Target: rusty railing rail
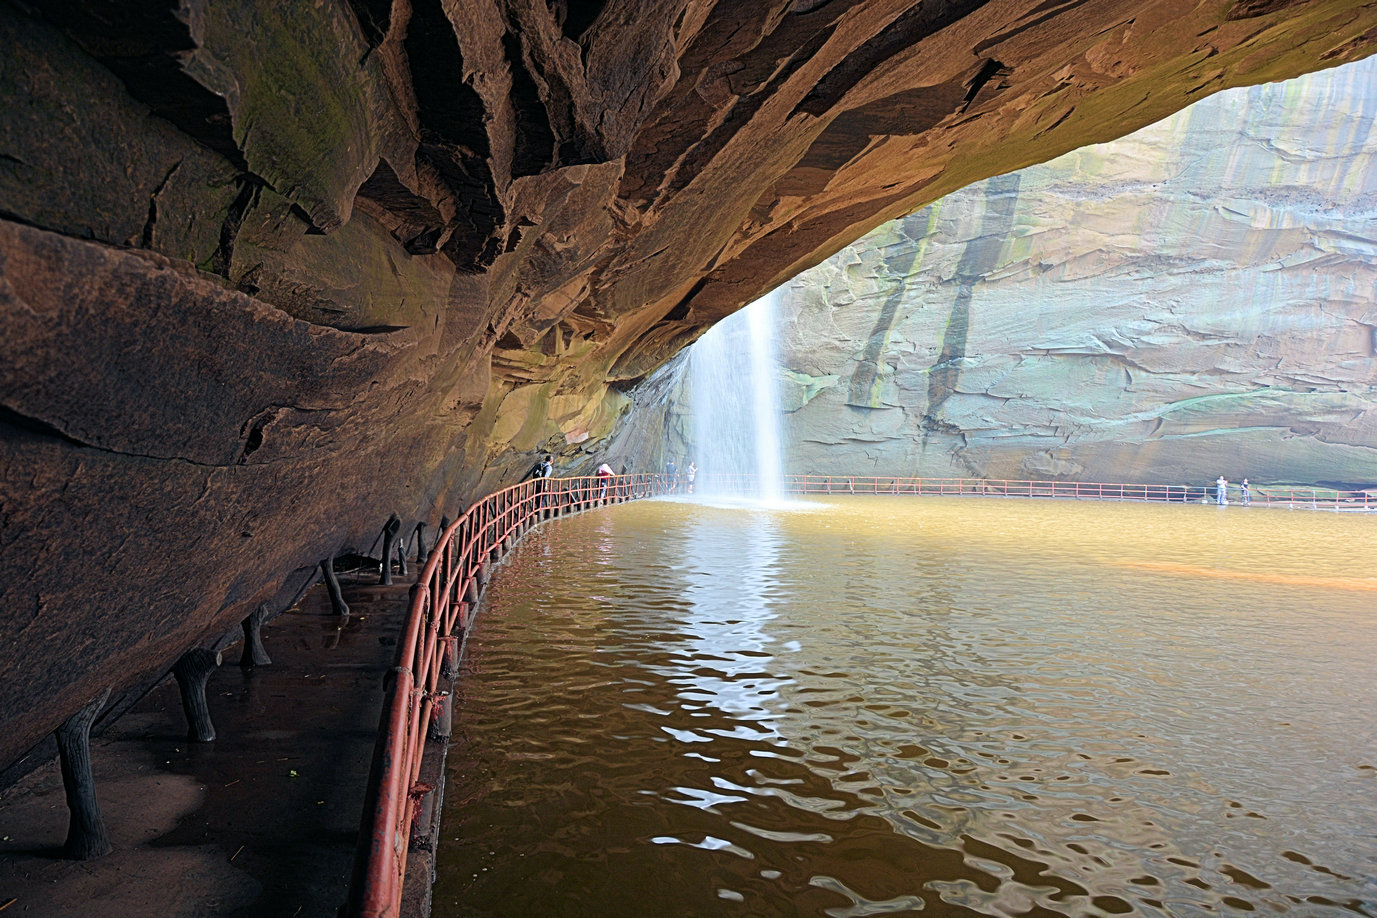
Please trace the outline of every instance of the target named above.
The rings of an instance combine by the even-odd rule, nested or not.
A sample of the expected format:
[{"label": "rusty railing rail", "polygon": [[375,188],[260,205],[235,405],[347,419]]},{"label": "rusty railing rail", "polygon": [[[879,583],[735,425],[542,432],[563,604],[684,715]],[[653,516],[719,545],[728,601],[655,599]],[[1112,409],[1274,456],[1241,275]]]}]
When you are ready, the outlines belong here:
[{"label": "rusty railing rail", "polygon": [[349,918],[393,918],[399,914],[413,825],[423,800],[433,789],[419,781],[427,734],[441,706],[450,700],[439,691],[440,679],[457,668],[461,640],[471,624],[473,611],[495,565],[529,529],[544,520],[594,507],[664,493],[670,489],[670,477],[656,473],[617,476],[535,479],[511,486],[482,498],[441,532],[414,587],[395,664],[389,673],[348,898],[343,914]]}]

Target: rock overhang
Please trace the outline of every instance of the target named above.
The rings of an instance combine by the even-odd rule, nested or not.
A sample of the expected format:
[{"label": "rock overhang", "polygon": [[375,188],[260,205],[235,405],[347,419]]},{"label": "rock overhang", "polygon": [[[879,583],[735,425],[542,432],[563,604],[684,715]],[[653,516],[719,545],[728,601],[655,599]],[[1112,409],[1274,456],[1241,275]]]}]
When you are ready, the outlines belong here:
[{"label": "rock overhang", "polygon": [[0,639],[19,650],[0,671],[0,705],[8,715],[0,762],[10,762],[90,696],[155,675],[190,646],[217,638],[262,601],[285,602],[322,557],[366,549],[389,514],[434,521],[474,493],[520,474],[534,449],[581,461],[624,407],[623,388],[646,376],[718,319],[881,223],[974,181],[1130,131],[1222,87],[1279,78],[1364,56],[1377,46],[1377,4],[1350,2],[902,2],[895,0],[731,3],[615,0],[591,6],[518,0],[455,4],[432,0],[342,0],[269,9],[249,2],[127,3],[59,0],[0,5],[0,209],[4,315]]}]

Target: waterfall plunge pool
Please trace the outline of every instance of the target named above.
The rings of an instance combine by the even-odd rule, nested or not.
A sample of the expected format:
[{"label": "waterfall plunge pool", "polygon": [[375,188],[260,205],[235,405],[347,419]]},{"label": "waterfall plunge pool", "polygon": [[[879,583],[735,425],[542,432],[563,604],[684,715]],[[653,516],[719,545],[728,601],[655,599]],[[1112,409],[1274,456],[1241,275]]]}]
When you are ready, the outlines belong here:
[{"label": "waterfall plunge pool", "polygon": [[442,915],[1036,915],[1377,914],[1371,852],[1377,849],[1377,630],[1368,552],[1376,521],[1365,515],[1080,502],[869,498],[817,499],[815,512],[739,511],[674,501],[645,501],[581,515],[529,534],[493,582],[471,639],[458,695],[435,908]]}]

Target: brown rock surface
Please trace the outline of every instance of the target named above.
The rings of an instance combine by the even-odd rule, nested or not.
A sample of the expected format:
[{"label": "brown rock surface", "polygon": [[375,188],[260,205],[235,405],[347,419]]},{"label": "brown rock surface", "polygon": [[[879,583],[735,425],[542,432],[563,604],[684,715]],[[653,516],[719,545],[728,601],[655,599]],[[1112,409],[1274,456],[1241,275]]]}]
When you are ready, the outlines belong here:
[{"label": "brown rock surface", "polygon": [[711,2],[632,0],[586,4],[529,0],[330,0],[309,4],[53,0],[0,4],[0,310],[6,325],[0,349],[0,644],[10,650],[0,675],[0,763],[12,761],[90,697],[161,673],[187,648],[230,629],[261,601],[279,610],[333,551],[365,551],[389,513],[434,521],[464,495],[512,477],[535,449],[552,448],[573,464],[627,405],[618,388],[640,379],[720,317],[877,225],[973,181],[1130,131],[1222,87],[1277,78],[1368,55],[1377,41],[1377,4],[1339,0],[1259,4],[1186,0]]},{"label": "brown rock surface", "polygon": [[[974,184],[875,231],[778,289],[780,434],[784,470],[792,474],[1194,484],[1250,478],[1253,487],[1294,484],[1358,490],[1377,484],[1377,302],[1377,78],[1377,57],[1290,80],[1222,92],[1123,138]],[[747,316],[738,313],[631,391],[635,406],[605,447],[611,455],[695,457],[708,474],[732,436],[719,418],[708,444],[700,442],[693,411],[703,394],[699,372],[717,375],[721,392],[751,390],[744,355],[734,373],[711,358],[714,349],[748,351]]]}]

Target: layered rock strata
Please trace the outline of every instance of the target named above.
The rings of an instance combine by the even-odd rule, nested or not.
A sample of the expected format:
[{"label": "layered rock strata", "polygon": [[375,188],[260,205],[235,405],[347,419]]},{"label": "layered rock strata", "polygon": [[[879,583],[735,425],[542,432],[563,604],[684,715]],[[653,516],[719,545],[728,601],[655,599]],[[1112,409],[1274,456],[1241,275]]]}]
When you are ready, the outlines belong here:
[{"label": "layered rock strata", "polygon": [[628,404],[624,392],[725,314],[875,227],[969,183],[1146,125],[1204,94],[1366,56],[1377,41],[1377,7],[1351,0],[973,2],[621,0],[588,4],[531,1],[343,0],[272,5],[226,0],[181,3],[5,0],[0,10],[0,430],[0,644],[9,649],[0,674],[0,763],[12,760],[106,686],[122,690],[161,673],[188,648],[214,640],[264,601],[280,610],[333,552],[366,551],[389,514],[433,521],[475,491],[509,478],[536,449],[554,448],[570,466]]},{"label": "layered rock strata", "polygon": [[1220,94],[1131,136],[969,187],[870,235],[789,285],[795,318],[782,330],[790,467],[823,473],[1204,483],[1223,473],[1232,479],[1368,487],[1377,482],[1377,351],[1377,67],[1367,61],[1285,83]]},{"label": "layered rock strata", "polygon": [[[1371,59],[1287,82],[1222,93],[1127,137],[970,186],[871,233],[781,288],[780,387],[787,471],[800,474],[1102,481],[1205,485],[1222,473],[1234,480],[1359,488],[1377,485],[1377,92],[1377,64]],[[613,439],[614,448],[631,456],[694,455],[694,381],[682,356],[632,394],[638,406]]]}]

